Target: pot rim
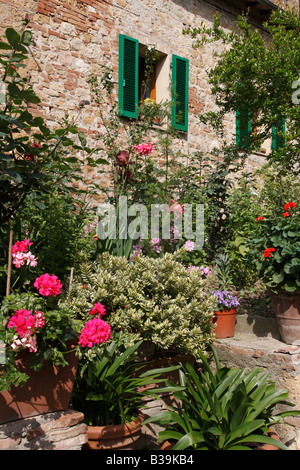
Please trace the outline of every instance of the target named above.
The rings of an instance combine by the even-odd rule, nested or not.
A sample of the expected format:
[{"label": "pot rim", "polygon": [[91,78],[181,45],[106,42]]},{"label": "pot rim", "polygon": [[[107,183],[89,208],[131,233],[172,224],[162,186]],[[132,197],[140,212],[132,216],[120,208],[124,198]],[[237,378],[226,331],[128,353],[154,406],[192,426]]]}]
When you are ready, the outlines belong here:
[{"label": "pot rim", "polygon": [[220,315],[224,314],[224,315],[228,314],[232,314],[236,313],[236,307],[232,307],[232,308],[220,310],[216,310],[212,312],[215,314]]},{"label": "pot rim", "polygon": [[103,439],[107,438],[111,438],[111,434],[114,433],[114,437],[125,436],[129,435],[134,432],[141,428],[142,423],[144,420],[144,416],[140,411],[138,415],[134,420],[127,423],[114,425],[114,424],[110,425],[98,426],[87,426],[87,430],[88,438],[92,440],[101,438]]}]

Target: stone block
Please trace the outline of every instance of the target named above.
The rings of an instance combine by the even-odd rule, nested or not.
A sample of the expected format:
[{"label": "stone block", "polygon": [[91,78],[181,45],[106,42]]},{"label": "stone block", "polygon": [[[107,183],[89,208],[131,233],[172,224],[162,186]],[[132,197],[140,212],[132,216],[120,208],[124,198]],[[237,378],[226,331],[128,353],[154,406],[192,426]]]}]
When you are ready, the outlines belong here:
[{"label": "stone block", "polygon": [[0,450],[81,450],[82,446],[87,442],[86,425],[83,423],[84,415],[80,412],[72,410],[68,410],[60,412],[49,413],[19,420],[7,423],[0,426]]}]

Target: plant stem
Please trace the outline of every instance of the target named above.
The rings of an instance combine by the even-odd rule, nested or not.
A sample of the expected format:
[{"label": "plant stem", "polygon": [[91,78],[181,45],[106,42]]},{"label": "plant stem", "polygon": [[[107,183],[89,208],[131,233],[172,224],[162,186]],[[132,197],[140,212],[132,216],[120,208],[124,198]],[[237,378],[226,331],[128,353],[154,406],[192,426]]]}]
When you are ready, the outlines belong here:
[{"label": "plant stem", "polygon": [[10,227],[9,238],[8,258],[8,268],[7,277],[6,292],[6,296],[8,296],[10,292],[11,275],[12,263],[12,249],[13,233],[13,229],[14,228]]}]

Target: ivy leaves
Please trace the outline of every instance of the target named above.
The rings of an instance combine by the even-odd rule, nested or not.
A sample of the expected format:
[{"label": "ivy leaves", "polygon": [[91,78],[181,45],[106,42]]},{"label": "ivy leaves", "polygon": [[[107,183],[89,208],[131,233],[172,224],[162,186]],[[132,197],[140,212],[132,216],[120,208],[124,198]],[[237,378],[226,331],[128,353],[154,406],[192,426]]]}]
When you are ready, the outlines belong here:
[{"label": "ivy leaves", "polygon": [[[87,164],[91,167],[95,167],[100,164],[108,164],[106,160],[94,157],[98,149],[88,147],[86,136],[76,128],[76,118],[65,117],[57,126],[55,130],[49,129],[42,117],[34,116],[30,111],[30,106],[39,104],[40,100],[24,75],[19,73],[20,69],[26,67],[26,61],[28,57],[28,48],[32,43],[32,32],[26,29],[29,20],[24,20],[24,28],[19,32],[12,28],[6,28],[4,40],[0,42],[0,70],[2,74],[0,102],[0,222],[3,224],[16,215],[19,209],[28,197],[39,204],[44,193],[57,189],[62,190],[69,189],[72,181],[83,179],[82,165]],[[82,108],[79,104],[78,117]],[[81,158],[84,154],[85,161]]]}]

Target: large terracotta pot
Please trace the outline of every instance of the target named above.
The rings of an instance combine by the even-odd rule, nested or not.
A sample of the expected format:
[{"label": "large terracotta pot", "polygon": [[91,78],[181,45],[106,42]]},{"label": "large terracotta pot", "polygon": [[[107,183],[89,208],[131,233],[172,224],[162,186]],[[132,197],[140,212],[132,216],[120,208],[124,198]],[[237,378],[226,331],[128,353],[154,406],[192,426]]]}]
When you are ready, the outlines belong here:
[{"label": "large terracotta pot", "polygon": [[73,351],[68,354],[69,366],[60,367],[49,365],[45,363],[39,371],[34,371],[30,366],[31,360],[30,353],[24,349],[18,356],[16,360],[16,367],[22,372],[27,374],[29,378],[23,386],[12,386],[10,391],[6,390],[0,393],[0,424],[46,413],[66,410],[69,405],[76,373],[78,359]]},{"label": "large terracotta pot", "polygon": [[281,291],[276,294],[270,291],[269,294],[272,300],[275,311],[278,326],[282,341],[288,344],[292,344],[300,341],[300,294],[299,292],[291,294]]},{"label": "large terracotta pot", "polygon": [[84,448],[87,450],[109,450],[113,449],[124,450],[136,450],[137,443],[141,435],[141,428],[144,418],[141,412],[136,419],[130,422],[125,424],[101,426],[87,426],[87,433],[88,441]]},{"label": "large terracotta pot", "polygon": [[[138,372],[141,373],[155,369],[166,368],[180,365],[181,363],[185,367],[187,363],[194,366],[195,360],[193,357],[187,354],[176,354],[168,357],[161,357],[159,358],[155,356],[149,359],[149,361],[144,361],[144,366],[140,368],[141,362],[139,365]],[[180,385],[179,370],[176,370],[162,373],[159,378],[162,378],[171,381],[173,384]],[[153,384],[143,387],[143,390],[153,388],[157,385]],[[164,382],[159,384],[160,387],[165,386]]]},{"label": "large terracotta pot", "polygon": [[236,312],[236,308],[227,309],[222,311],[214,311],[214,315],[212,320],[215,326],[214,331],[215,337],[219,339],[224,338],[233,337],[234,335],[235,326]]}]

